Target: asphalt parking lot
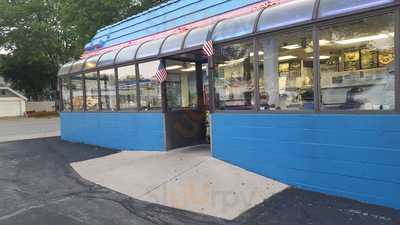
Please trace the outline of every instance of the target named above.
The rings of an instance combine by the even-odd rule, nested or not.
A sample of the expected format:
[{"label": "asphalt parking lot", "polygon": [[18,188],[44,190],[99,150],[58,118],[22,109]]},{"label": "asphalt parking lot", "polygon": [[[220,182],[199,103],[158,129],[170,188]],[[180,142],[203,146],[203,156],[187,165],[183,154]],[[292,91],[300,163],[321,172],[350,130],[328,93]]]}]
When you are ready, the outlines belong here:
[{"label": "asphalt parking lot", "polygon": [[231,221],[221,219],[140,201],[95,184],[81,178],[71,167],[70,163],[111,155],[117,151],[79,144],[68,143],[56,138],[39,139],[0,143],[0,225],[52,225],[56,224],[65,225],[115,225],[179,224],[197,224],[201,225],[216,224],[238,224],[264,225],[291,224],[358,225],[391,225],[400,224],[400,212],[392,209],[364,204],[346,199],[338,198],[291,188],[277,194]]},{"label": "asphalt parking lot", "polygon": [[59,121],[59,117],[45,118],[32,118],[19,117],[15,118],[0,118],[0,142],[20,140],[29,139],[49,137],[59,136],[60,134]]}]

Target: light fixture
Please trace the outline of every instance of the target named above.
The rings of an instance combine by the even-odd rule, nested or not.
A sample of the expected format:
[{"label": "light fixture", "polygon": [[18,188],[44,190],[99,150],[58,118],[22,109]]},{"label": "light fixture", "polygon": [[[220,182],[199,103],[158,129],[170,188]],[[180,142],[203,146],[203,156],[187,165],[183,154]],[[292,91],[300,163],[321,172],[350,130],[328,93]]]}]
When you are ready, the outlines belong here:
[{"label": "light fixture", "polygon": [[298,44],[295,44],[291,45],[287,45],[282,47],[283,49],[292,50],[301,48],[302,47]]},{"label": "light fixture", "polygon": [[[330,56],[325,55],[321,55],[320,58],[320,60],[323,60],[330,59]],[[310,59],[314,59],[314,58],[312,55],[311,57],[307,57]]]},{"label": "light fixture", "polygon": [[377,34],[379,35],[375,35],[362,37],[352,39],[336,41],[337,44],[341,44],[344,45],[356,43],[370,41],[383,39],[388,38],[391,36],[388,34]]},{"label": "light fixture", "polygon": [[187,68],[181,69],[182,72],[192,72],[196,70],[196,68],[194,67],[191,67]]},{"label": "light fixture", "polygon": [[283,61],[292,59],[296,59],[298,57],[290,55],[289,55],[287,56],[282,56],[278,58],[279,61]]},{"label": "light fixture", "polygon": [[[258,54],[261,55],[263,55],[265,53],[261,51],[260,50]],[[254,55],[254,53],[252,51],[250,54],[250,57],[253,57]]]},{"label": "light fixture", "polygon": [[182,66],[180,65],[174,65],[172,66],[166,67],[166,70],[174,70],[182,68]]},{"label": "light fixture", "polygon": [[325,46],[330,44],[331,42],[327,40],[319,40],[319,45],[321,46]]}]

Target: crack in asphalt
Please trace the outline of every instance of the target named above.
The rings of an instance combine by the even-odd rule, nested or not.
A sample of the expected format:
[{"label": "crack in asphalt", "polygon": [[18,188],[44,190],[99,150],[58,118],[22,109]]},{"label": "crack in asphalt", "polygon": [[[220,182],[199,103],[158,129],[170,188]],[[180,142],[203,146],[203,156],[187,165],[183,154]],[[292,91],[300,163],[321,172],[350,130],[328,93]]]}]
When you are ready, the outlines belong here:
[{"label": "crack in asphalt", "polygon": [[205,162],[209,161],[211,159],[206,159],[202,161],[198,163],[197,163],[191,167],[177,174],[171,178],[163,182],[150,190],[147,191],[138,197],[140,199],[141,199],[146,196],[150,194],[154,191],[158,189],[164,185],[169,183],[173,181],[177,178],[184,175],[185,174],[189,172],[198,167]]},{"label": "crack in asphalt", "polygon": [[44,208],[45,207],[50,205],[59,203],[70,199],[72,197],[67,197],[59,199],[52,201],[46,202],[45,204],[35,205],[27,207],[25,207],[7,215],[2,216],[0,217],[0,221],[3,220],[9,219],[13,217],[18,216],[18,215],[34,209]]}]

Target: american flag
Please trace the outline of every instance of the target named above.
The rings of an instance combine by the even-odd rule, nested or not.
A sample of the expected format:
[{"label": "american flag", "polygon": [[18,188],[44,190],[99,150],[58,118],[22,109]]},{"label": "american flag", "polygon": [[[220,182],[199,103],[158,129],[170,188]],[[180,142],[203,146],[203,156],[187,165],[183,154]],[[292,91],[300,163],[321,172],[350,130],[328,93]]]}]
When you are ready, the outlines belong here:
[{"label": "american flag", "polygon": [[203,52],[206,54],[204,55],[210,56],[214,55],[213,41],[210,40],[210,41],[205,42],[203,46]]},{"label": "american flag", "polygon": [[163,63],[160,63],[157,73],[156,72],[155,77],[158,81],[158,82],[162,83],[163,82],[167,79],[167,71],[163,65],[161,64]]}]

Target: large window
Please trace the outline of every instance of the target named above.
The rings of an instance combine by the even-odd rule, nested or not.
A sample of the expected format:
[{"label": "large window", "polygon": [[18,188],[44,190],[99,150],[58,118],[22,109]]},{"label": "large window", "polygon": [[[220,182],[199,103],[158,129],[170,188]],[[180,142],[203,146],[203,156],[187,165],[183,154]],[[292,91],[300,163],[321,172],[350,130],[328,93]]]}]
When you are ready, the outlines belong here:
[{"label": "large window", "polygon": [[86,73],[84,76],[85,80],[86,98],[86,110],[89,111],[97,111],[99,108],[98,89],[98,79],[97,72],[93,72],[89,73]]},{"label": "large window", "polygon": [[83,101],[84,103],[83,94],[83,88],[82,75],[73,75],[75,76],[71,76],[71,81],[72,99],[72,106],[74,111],[83,111]]},{"label": "large window", "polygon": [[170,110],[186,108],[197,108],[198,104],[197,86],[196,75],[196,67],[195,63],[183,62],[168,60],[166,62],[167,66],[166,67],[168,73],[167,82],[167,101],[168,109]]},{"label": "large window", "polygon": [[72,109],[71,104],[71,94],[70,96],[71,91],[71,87],[70,78],[62,78],[61,82],[62,98],[62,107],[63,111],[69,111]]},{"label": "large window", "polygon": [[120,110],[128,110],[137,109],[137,83],[135,66],[133,65],[131,66],[119,67],[118,70],[118,82],[119,94]]},{"label": "large window", "polygon": [[243,42],[245,43],[234,44],[217,48],[215,67],[216,70],[215,79],[216,108],[222,110],[239,110],[254,109],[254,93],[255,89],[254,74],[254,48],[252,42]]},{"label": "large window", "polygon": [[394,18],[393,14],[384,15],[357,20],[348,23],[337,25],[323,29],[320,33],[320,39],[321,83],[321,110],[393,110],[395,106],[394,94],[395,72],[394,39]]},{"label": "large window", "polygon": [[140,86],[140,102],[141,110],[161,110],[161,87],[160,82],[156,80],[154,76],[155,76],[159,68],[160,61],[156,60],[158,61],[153,61],[139,64],[139,72],[140,78],[139,82]]},{"label": "large window", "polygon": [[110,69],[108,70],[103,70],[99,72],[100,87],[101,95],[101,109],[107,111],[114,111],[117,109],[116,104],[116,88],[115,71],[114,69]]},{"label": "large window", "polygon": [[260,78],[259,82],[260,96],[260,110],[310,110],[314,109],[313,70],[313,62],[312,31],[306,31],[305,32],[278,34],[280,35],[270,35],[262,38],[257,41],[259,49],[259,70]]}]

